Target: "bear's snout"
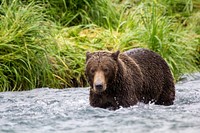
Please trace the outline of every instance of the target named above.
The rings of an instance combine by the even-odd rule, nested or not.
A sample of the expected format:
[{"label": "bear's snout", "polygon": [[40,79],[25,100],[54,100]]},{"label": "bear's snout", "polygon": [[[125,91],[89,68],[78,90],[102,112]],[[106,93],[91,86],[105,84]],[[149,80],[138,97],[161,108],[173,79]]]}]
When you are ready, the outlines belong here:
[{"label": "bear's snout", "polygon": [[103,88],[103,84],[96,84],[95,87],[97,90],[102,90]]},{"label": "bear's snout", "polygon": [[97,93],[102,92],[106,90],[106,86],[105,77],[103,71],[97,71],[94,76],[94,80],[93,87],[95,92]]}]

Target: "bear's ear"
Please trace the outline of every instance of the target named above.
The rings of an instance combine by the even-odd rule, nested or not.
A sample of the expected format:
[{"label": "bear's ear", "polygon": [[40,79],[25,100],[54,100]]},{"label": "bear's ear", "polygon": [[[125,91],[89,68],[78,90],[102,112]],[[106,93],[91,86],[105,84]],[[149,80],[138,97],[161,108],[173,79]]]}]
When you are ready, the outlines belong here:
[{"label": "bear's ear", "polygon": [[112,58],[115,60],[117,60],[120,52],[119,50],[111,54]]},{"label": "bear's ear", "polygon": [[88,52],[87,52],[86,53],[86,63],[90,57],[91,59],[92,53]]}]

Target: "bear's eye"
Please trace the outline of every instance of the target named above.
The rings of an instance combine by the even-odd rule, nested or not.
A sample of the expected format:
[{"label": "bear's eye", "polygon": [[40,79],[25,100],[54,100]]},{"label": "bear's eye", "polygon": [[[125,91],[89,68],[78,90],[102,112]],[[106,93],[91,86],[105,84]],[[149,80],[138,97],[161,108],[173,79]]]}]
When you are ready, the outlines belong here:
[{"label": "bear's eye", "polygon": [[90,70],[91,74],[94,74],[95,70],[96,69],[91,68],[93,69]]},{"label": "bear's eye", "polygon": [[103,69],[104,73],[108,73],[109,72],[108,68],[105,68]]}]

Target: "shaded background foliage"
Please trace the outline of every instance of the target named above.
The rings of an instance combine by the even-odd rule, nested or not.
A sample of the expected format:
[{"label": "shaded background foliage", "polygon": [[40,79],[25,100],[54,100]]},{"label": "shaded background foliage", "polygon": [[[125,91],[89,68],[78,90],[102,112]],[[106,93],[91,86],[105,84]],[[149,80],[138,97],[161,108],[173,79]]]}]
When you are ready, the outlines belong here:
[{"label": "shaded background foliage", "polygon": [[62,88],[76,86],[87,86],[84,73],[85,59],[86,51],[106,50],[113,51],[120,49],[122,51],[137,47],[141,47],[148,48],[160,54],[168,63],[177,81],[182,74],[199,71],[200,61],[200,0],[156,0],[152,1],[144,0],[100,0],[96,1],[92,0],[1,0],[0,3],[0,91],[26,90],[41,87]]},{"label": "shaded background foliage", "polygon": [[64,26],[73,26],[81,24],[95,23],[96,24],[107,28],[110,26],[115,27],[117,23],[116,23],[119,18],[119,14],[116,10],[114,6],[113,7],[111,1],[105,0],[100,0],[96,1],[92,0],[31,0],[25,1],[27,0],[21,1],[25,4],[30,4],[28,3],[33,2],[42,5],[45,9],[44,13],[48,16],[48,18],[59,25]]}]

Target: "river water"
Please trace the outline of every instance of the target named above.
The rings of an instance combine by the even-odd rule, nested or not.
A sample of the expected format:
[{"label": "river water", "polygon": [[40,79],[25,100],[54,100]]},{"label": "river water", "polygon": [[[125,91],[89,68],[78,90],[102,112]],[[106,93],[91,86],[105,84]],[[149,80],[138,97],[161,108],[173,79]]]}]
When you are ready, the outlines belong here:
[{"label": "river water", "polygon": [[89,93],[88,88],[79,88],[61,89],[63,90],[55,89],[43,88],[20,92],[6,92],[0,93],[0,133],[77,133],[96,133],[101,132],[105,133],[109,132],[122,133],[146,133],[144,132],[153,133],[193,133],[200,133],[200,73],[196,73],[191,76],[183,76],[182,81],[176,84],[176,97],[175,104],[171,106],[163,106],[159,105],[138,103],[137,105],[127,108],[121,108],[115,111],[111,111],[106,109],[94,108],[89,105],[88,97]]}]

